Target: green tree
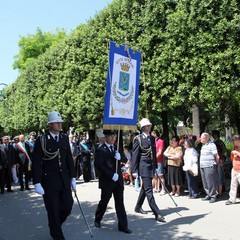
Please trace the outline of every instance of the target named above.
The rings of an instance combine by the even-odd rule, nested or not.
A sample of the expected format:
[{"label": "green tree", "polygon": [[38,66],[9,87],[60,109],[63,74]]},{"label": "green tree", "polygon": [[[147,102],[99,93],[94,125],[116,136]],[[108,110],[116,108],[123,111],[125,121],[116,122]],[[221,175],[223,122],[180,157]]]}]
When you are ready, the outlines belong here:
[{"label": "green tree", "polygon": [[[143,57],[141,69],[139,104],[139,118],[146,116],[153,120],[154,125],[159,125],[161,121],[166,136],[170,125],[170,131],[174,132],[178,121],[182,120],[191,127],[191,109],[198,110],[193,112],[200,116],[200,125],[202,129],[213,120],[212,116],[219,116],[218,120],[224,123],[226,112],[232,124],[237,122],[238,114],[232,114],[232,109],[239,113],[239,95],[236,90],[240,86],[239,75],[239,10],[238,1],[234,0],[205,1],[197,0],[182,0],[178,1],[172,0],[154,1],[136,0],[132,1],[122,0],[116,0],[106,8],[85,24],[80,25],[67,37],[56,45],[46,48],[44,53],[39,51],[39,43],[31,51],[41,54],[32,54],[33,58],[24,57],[20,65],[20,77],[12,85],[7,88],[7,105],[0,103],[0,120],[3,128],[9,130],[19,130],[26,131],[31,128],[39,129],[46,126],[48,112],[54,110],[60,111],[65,119],[64,128],[74,125],[79,130],[94,128],[102,124],[106,79],[108,64],[108,40],[112,40],[119,44],[124,44],[126,35],[131,48],[142,51]],[[6,105],[11,113],[6,121]]]},{"label": "green tree", "polygon": [[13,66],[14,69],[18,69],[21,71],[25,69],[35,60],[42,54],[46,52],[50,47],[54,47],[59,43],[65,39],[67,35],[65,31],[66,30],[63,30],[57,29],[55,34],[53,34],[49,32],[45,32],[45,33],[39,28],[38,27],[35,34],[30,34],[26,37],[21,37],[18,43],[19,49],[19,53],[14,57],[15,59]]}]

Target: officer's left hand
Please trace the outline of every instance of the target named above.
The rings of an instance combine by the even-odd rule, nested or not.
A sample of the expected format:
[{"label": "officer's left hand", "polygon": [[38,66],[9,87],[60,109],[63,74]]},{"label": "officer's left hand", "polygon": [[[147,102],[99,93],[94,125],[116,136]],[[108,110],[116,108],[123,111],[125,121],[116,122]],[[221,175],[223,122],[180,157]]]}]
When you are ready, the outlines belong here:
[{"label": "officer's left hand", "polygon": [[71,186],[72,190],[76,191],[76,178],[72,178],[71,181]]},{"label": "officer's left hand", "polygon": [[115,159],[119,161],[120,159],[121,161],[121,156],[119,152],[116,152],[115,155]]},{"label": "officer's left hand", "polygon": [[138,177],[138,173],[133,173],[132,176],[137,179]]}]

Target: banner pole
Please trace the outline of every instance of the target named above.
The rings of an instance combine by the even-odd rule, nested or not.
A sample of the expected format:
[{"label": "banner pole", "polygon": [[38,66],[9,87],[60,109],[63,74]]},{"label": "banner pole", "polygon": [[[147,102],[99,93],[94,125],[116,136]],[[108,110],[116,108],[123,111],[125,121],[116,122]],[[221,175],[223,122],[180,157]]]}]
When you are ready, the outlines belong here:
[{"label": "banner pole", "polygon": [[[119,148],[120,138],[120,124],[118,127],[118,133],[117,137],[118,135],[117,146],[117,152],[119,152]],[[116,174],[118,171],[118,161],[116,158]]]}]

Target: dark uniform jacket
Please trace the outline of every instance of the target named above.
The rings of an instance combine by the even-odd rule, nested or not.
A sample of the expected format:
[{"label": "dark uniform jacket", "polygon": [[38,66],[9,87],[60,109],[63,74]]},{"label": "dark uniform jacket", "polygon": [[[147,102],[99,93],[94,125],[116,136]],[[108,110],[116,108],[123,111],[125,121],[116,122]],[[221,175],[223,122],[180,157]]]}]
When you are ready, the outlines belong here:
[{"label": "dark uniform jacket", "polygon": [[5,155],[3,147],[4,146],[0,145],[0,168],[1,166],[0,170],[5,169],[7,164],[6,159],[6,153]]},{"label": "dark uniform jacket", "polygon": [[[59,142],[52,138],[51,134],[48,132],[42,136],[39,136],[36,141],[33,153],[32,166],[33,184],[40,183],[45,190],[59,190],[69,188],[71,187],[71,178],[75,177],[74,172],[74,168],[71,150],[70,149],[69,140],[67,136],[63,134],[59,134]],[[45,146],[45,151],[49,152],[50,154],[58,151],[59,148],[59,154],[54,157],[54,158],[50,160],[43,150],[42,145]]]},{"label": "dark uniform jacket", "polygon": [[14,145],[8,144],[7,147],[3,144],[1,144],[1,151],[4,153],[2,153],[4,157],[5,159],[6,157],[6,164],[10,167],[15,164],[16,164],[17,160],[16,159],[16,151],[14,147],[12,146]]},{"label": "dark uniform jacket", "polygon": [[113,176],[116,171],[116,164],[115,153],[110,152],[110,151],[106,144],[103,144],[101,147],[97,148],[95,155],[95,165],[96,167],[99,171],[100,176],[99,177],[99,188],[109,187],[110,188],[115,187],[119,183],[122,187],[123,185],[123,179],[121,169],[121,165],[120,163],[121,161],[125,162],[128,160],[124,157],[123,156],[120,162],[119,160],[118,163],[118,169],[117,174],[118,172],[119,177],[118,181],[114,182],[112,179]]},{"label": "dark uniform jacket", "polygon": [[140,175],[138,176],[147,177],[153,177],[155,173],[155,171],[157,167],[156,156],[156,150],[155,141],[154,137],[150,136],[146,137],[143,133],[135,137],[133,144],[133,152],[131,161],[131,165],[132,173],[137,173]]}]

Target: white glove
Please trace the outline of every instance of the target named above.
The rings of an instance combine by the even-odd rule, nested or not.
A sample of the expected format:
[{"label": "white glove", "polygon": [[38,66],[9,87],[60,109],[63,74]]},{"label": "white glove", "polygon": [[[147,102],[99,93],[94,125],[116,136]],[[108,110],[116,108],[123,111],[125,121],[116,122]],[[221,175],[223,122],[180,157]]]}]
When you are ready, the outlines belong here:
[{"label": "white glove", "polygon": [[117,173],[113,173],[115,174],[113,175],[112,180],[116,182],[119,178],[119,175]]},{"label": "white glove", "polygon": [[115,159],[119,161],[120,159],[121,161],[121,156],[119,152],[116,152],[115,155]]},{"label": "white glove", "polygon": [[135,178],[138,178],[138,173],[134,173],[131,175]]},{"label": "white glove", "polygon": [[76,191],[76,178],[72,178],[71,181],[71,186],[72,190]]},{"label": "white glove", "polygon": [[44,195],[45,194],[44,189],[43,189],[41,184],[39,183],[38,183],[34,185],[35,189],[35,191],[37,194]]}]

